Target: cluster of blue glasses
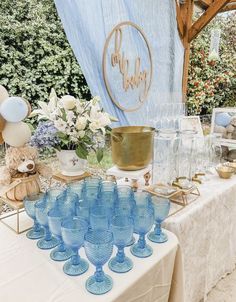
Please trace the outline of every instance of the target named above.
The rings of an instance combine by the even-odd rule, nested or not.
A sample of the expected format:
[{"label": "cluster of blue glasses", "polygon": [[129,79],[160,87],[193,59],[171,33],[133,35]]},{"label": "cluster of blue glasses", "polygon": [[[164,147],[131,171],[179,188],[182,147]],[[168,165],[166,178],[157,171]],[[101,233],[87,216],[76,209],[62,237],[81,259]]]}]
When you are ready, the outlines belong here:
[{"label": "cluster of blue glasses", "polygon": [[[70,183],[66,189],[51,189],[45,193],[29,196],[24,199],[25,212],[35,221],[32,229],[27,232],[26,236],[30,239],[38,239],[37,246],[41,249],[52,249],[50,256],[53,261],[64,261],[63,272],[71,276],[77,276],[87,272],[89,265],[87,260],[79,257],[79,248],[84,247],[87,258],[96,268],[95,274],[86,280],[86,289],[91,293],[99,295],[107,292],[112,289],[113,283],[111,277],[105,274],[102,267],[110,258],[108,265],[111,270],[118,273],[125,273],[132,269],[133,263],[131,259],[125,255],[124,249],[129,245],[132,254],[137,257],[143,258],[151,256],[153,252],[152,248],[146,241],[146,233],[149,240],[158,243],[162,243],[168,240],[167,234],[162,231],[161,225],[164,219],[168,216],[170,208],[169,200],[151,195],[146,192],[135,192],[128,186],[120,186],[110,181],[104,181],[99,177],[87,177],[84,181]],[[114,244],[117,248],[116,256],[110,259]],[[139,234],[139,240],[135,243],[133,233]],[[155,222],[155,228],[151,233],[150,230]]]}]

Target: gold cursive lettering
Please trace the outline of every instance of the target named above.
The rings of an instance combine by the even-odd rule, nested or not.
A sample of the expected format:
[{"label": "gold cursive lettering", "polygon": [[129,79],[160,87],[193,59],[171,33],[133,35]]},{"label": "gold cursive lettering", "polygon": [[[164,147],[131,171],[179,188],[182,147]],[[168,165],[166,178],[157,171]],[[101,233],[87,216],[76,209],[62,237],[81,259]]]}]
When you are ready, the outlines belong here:
[{"label": "gold cursive lettering", "polygon": [[136,58],[135,62],[134,73],[133,75],[129,75],[129,61],[130,60],[126,59],[124,52],[121,56],[122,36],[122,32],[121,28],[115,30],[115,40],[114,51],[111,55],[111,64],[114,68],[117,65],[119,65],[119,70],[123,77],[123,88],[126,92],[129,88],[134,89],[135,87],[138,88],[143,82],[144,84],[144,91],[143,96],[140,92],[140,96],[139,99],[141,103],[144,96],[145,98],[147,91],[147,85],[148,71],[144,70],[140,72],[141,61],[140,57]]}]

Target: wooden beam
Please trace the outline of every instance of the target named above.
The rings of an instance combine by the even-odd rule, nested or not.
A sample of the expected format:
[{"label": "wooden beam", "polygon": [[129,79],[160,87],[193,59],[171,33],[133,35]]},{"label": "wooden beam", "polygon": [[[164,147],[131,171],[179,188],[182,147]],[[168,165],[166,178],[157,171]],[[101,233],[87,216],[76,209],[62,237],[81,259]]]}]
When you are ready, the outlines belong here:
[{"label": "wooden beam", "polygon": [[176,15],[178,30],[181,37],[181,39],[183,39],[184,33],[184,25],[182,17],[180,8],[176,0]]},{"label": "wooden beam", "polygon": [[199,18],[191,27],[189,30],[188,37],[188,42],[190,43],[200,32],[216,15],[230,0],[215,0],[207,9]]},{"label": "wooden beam", "polygon": [[234,3],[231,3],[225,6],[221,9],[220,13],[223,12],[229,11],[236,10],[236,1],[234,5]]},{"label": "wooden beam", "polygon": [[190,45],[188,41],[189,28],[190,30],[192,23],[193,8],[194,6],[194,1],[192,0],[187,0],[185,4],[181,6],[182,11],[182,15],[184,18],[184,33],[183,42],[185,50],[184,55],[183,77],[182,80],[182,88],[184,99],[186,99],[187,90],[188,76],[189,63],[190,49]]},{"label": "wooden beam", "polygon": [[210,6],[213,2],[212,0],[199,0],[195,1],[196,5],[202,8],[206,8]]}]

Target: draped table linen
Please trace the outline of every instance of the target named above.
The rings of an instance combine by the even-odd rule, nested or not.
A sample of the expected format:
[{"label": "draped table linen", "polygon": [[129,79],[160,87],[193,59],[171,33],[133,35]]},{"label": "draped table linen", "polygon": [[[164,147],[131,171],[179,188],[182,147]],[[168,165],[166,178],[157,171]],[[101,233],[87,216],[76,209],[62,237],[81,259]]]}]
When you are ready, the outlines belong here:
[{"label": "draped table linen", "polygon": [[[36,241],[30,240],[26,238],[25,234],[17,235],[0,223],[0,301],[9,302],[21,301],[28,302],[71,302],[75,301],[92,302],[100,301],[109,302],[168,302],[178,302],[182,301],[183,295],[183,291],[181,255],[178,246],[178,241],[175,235],[168,231],[169,240],[167,243],[159,244],[149,243],[153,248],[154,251],[152,256],[146,259],[136,258],[129,253],[129,248],[126,249],[127,255],[134,261],[134,267],[130,272],[123,274],[118,274],[108,270],[107,263],[104,267],[104,271],[112,277],[114,282],[113,288],[109,293],[99,296],[95,296],[87,292],[85,288],[85,283],[88,277],[94,273],[95,267],[90,264],[89,269],[85,274],[75,277],[71,277],[64,274],[62,270],[63,262],[56,262],[51,260],[49,256],[50,251],[41,250],[36,247]],[[85,257],[83,247],[80,253],[81,257]],[[113,255],[116,251],[115,247]]]},{"label": "draped table linen", "polygon": [[184,283],[185,302],[194,302],[205,301],[209,292],[222,277],[234,270],[236,261],[236,176],[228,180],[220,179],[217,175],[213,175],[203,184],[199,185],[201,196],[195,201],[173,216],[169,217],[164,224],[166,228],[176,234],[179,240],[183,259]]}]

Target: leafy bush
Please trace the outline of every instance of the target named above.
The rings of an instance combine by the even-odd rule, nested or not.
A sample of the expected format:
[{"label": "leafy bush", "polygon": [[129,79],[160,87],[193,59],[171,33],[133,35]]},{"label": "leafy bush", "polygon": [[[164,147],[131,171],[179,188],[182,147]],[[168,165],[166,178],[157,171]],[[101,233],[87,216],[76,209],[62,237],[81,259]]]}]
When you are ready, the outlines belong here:
[{"label": "leafy bush", "polygon": [[[235,20],[236,14],[232,13],[226,16],[219,15],[212,20],[211,22],[199,35],[191,44],[191,48],[187,100],[188,112],[190,115],[199,114],[207,114],[211,113],[213,108],[217,107],[236,106],[236,70],[235,57],[236,27]],[[220,61],[210,61],[208,57],[211,37],[211,30],[216,27],[221,29],[220,52],[219,50]]]},{"label": "leafy bush", "polygon": [[38,100],[44,101],[48,99],[51,88],[55,88],[59,95],[70,94],[80,98],[90,99],[90,93],[84,77],[67,40],[57,13],[53,0],[26,0],[22,1],[16,0],[0,0],[0,84],[4,85],[8,90],[10,95],[19,95],[29,100],[31,104],[36,104]]}]

